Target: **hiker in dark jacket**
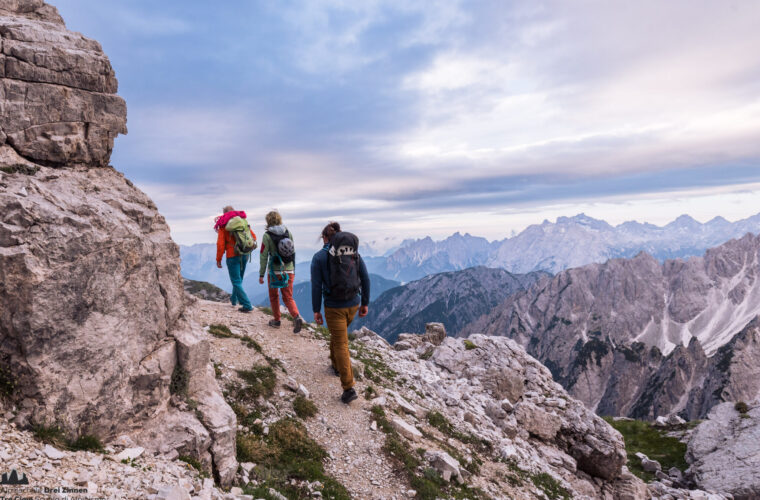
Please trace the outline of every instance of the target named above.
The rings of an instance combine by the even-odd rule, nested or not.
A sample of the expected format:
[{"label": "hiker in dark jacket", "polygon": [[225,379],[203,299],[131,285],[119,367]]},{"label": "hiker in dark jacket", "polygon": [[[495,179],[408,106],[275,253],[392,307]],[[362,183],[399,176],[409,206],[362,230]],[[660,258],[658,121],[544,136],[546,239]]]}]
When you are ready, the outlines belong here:
[{"label": "hiker in dark jacket", "polygon": [[[279,328],[281,324],[281,318],[279,296],[279,289],[281,292],[283,302],[293,318],[294,324],[293,333],[299,333],[303,324],[303,319],[299,313],[296,303],[293,298],[293,289],[295,274],[295,250],[293,246],[293,235],[282,223],[282,218],[278,211],[274,210],[268,213],[265,218],[267,228],[262,240],[260,255],[259,283],[264,284],[264,277],[269,267],[268,282],[270,303],[273,314],[273,319],[269,321],[269,326]],[[287,284],[281,287],[272,281],[278,281],[287,280]],[[282,248],[287,252],[287,256],[278,247],[285,243],[288,248]]]},{"label": "hiker in dark jacket", "polygon": [[[358,239],[349,233],[342,233],[338,222],[331,222],[321,231],[324,247],[313,256],[311,267],[312,305],[316,324],[321,325],[326,321],[330,336],[330,360],[333,373],[340,376],[343,393],[340,400],[347,404],[357,398],[354,383],[348,346],[348,327],[358,312],[360,318],[368,315],[368,305],[370,301],[370,281],[366,267],[358,252]],[[356,259],[352,262],[359,265],[354,269],[360,282],[360,292],[346,292],[341,288],[340,292],[336,291],[341,285],[331,292],[331,266],[336,266],[335,261],[336,255],[351,258],[355,253]],[[324,319],[321,312],[323,295],[325,315]],[[337,297],[338,293],[342,293],[343,297]],[[351,245],[342,244],[353,241]],[[336,269],[332,269],[334,277]]]}]

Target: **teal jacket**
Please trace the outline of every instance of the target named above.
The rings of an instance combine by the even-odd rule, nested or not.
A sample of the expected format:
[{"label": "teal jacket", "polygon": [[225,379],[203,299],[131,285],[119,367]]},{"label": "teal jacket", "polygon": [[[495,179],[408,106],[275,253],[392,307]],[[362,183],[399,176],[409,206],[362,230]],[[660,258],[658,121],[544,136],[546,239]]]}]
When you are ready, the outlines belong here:
[{"label": "teal jacket", "polygon": [[[265,232],[262,239],[260,250],[260,269],[259,273],[260,277],[264,277],[270,260],[270,256],[276,254],[276,250],[273,249],[274,245],[269,233]],[[278,235],[287,233],[287,237],[294,241],[292,233],[283,225],[268,227],[266,230]],[[284,266],[275,266],[272,270],[276,272],[280,272],[284,271],[290,273],[295,273],[295,255],[293,261],[285,264]]]}]

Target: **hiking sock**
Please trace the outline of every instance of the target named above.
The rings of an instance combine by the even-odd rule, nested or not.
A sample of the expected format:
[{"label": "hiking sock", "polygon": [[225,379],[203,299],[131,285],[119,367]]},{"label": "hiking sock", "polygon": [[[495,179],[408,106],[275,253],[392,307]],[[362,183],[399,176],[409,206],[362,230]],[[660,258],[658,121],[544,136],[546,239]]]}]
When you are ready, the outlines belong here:
[{"label": "hiking sock", "polygon": [[358,396],[354,388],[349,388],[351,389],[344,390],[342,395],[341,396],[341,401],[345,404],[347,404],[354,400],[358,398]]},{"label": "hiking sock", "polygon": [[293,333],[298,333],[300,332],[304,322],[303,318],[300,315],[294,319],[294,326]]}]

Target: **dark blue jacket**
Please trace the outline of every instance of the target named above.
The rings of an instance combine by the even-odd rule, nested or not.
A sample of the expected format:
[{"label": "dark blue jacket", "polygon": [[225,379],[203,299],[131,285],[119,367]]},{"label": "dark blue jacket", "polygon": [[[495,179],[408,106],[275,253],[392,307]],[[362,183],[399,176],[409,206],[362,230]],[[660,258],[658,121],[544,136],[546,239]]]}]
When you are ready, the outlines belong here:
[{"label": "dark blue jacket", "polygon": [[343,308],[356,306],[361,302],[361,306],[367,306],[370,301],[370,279],[363,259],[359,255],[359,275],[361,282],[361,293],[348,301],[341,301],[331,300],[329,296],[330,292],[330,280],[328,264],[329,251],[329,245],[325,245],[323,249],[317,252],[313,257],[311,264],[311,274],[312,304],[314,312],[320,312],[323,294],[325,307],[334,308]]}]

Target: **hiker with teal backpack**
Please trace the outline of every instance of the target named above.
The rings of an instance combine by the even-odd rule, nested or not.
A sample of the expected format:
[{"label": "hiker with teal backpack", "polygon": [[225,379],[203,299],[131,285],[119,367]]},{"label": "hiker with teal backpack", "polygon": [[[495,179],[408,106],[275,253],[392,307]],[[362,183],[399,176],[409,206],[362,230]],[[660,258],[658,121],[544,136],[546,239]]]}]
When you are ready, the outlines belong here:
[{"label": "hiker with teal backpack", "polygon": [[282,223],[281,215],[275,210],[268,212],[265,218],[267,229],[261,241],[259,283],[264,284],[264,275],[267,274],[270,302],[273,315],[273,319],[269,321],[269,326],[279,328],[281,324],[281,318],[279,296],[281,292],[283,302],[294,321],[294,333],[299,333],[304,323],[293,297],[293,283],[295,275],[295,251],[292,234]]},{"label": "hiker with teal backpack", "polygon": [[257,247],[256,235],[249,226],[244,211],[235,211],[233,207],[227,205],[223,210],[223,214],[215,219],[214,230],[218,232],[216,261],[218,269],[222,267],[222,257],[226,255],[226,262],[233,289],[230,298],[232,306],[240,305],[239,312],[248,313],[253,309],[249,299],[242,286],[246,265],[251,259],[251,254]]}]

